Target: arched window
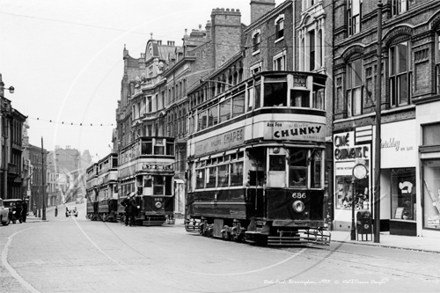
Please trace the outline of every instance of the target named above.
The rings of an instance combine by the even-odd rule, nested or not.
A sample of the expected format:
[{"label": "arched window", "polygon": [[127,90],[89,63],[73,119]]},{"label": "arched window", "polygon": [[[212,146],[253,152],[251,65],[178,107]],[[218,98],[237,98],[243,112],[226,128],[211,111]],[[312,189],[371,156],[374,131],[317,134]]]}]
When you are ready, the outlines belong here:
[{"label": "arched window", "polygon": [[361,58],[354,60],[347,63],[346,76],[346,96],[347,116],[354,116],[361,115],[363,111],[363,62]]}]

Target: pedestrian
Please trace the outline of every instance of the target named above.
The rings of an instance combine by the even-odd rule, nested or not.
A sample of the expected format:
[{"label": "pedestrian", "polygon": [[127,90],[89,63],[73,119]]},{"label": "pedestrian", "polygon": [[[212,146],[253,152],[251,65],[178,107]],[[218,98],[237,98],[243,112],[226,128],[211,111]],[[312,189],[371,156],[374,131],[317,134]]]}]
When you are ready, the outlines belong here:
[{"label": "pedestrian", "polygon": [[25,200],[23,201],[22,210],[22,216],[21,214],[22,222],[24,222],[25,224],[28,210],[28,205],[27,200]]},{"label": "pedestrian", "polygon": [[130,207],[130,193],[127,193],[126,199],[125,197],[121,203],[122,207],[123,205],[125,209],[125,226],[128,226],[130,210],[129,205]]},{"label": "pedestrian", "polygon": [[135,226],[135,217],[137,213],[137,206],[136,201],[134,195],[130,198],[129,203],[129,225],[131,226]]}]

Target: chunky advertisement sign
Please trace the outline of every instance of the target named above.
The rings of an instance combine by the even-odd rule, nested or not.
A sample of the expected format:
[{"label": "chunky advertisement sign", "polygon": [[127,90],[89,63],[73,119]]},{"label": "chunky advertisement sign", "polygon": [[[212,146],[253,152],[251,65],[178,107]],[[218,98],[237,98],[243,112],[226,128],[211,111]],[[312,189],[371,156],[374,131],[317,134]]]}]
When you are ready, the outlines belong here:
[{"label": "chunky advertisement sign", "polygon": [[325,141],[325,124],[306,122],[267,122],[265,126],[264,139],[273,140],[295,140],[318,141]]}]

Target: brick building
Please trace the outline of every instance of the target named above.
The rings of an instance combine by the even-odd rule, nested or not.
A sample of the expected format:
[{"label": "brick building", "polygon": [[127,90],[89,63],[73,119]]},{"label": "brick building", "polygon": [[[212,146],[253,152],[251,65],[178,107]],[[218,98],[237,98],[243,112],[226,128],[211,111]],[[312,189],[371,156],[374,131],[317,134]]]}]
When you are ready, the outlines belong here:
[{"label": "brick building", "polygon": [[[439,37],[440,2],[423,0],[383,1],[382,21],[382,52],[377,52],[377,18],[379,9],[376,1],[349,0],[334,1],[334,80],[335,84],[334,99],[334,173],[335,194],[334,229],[349,229],[351,217],[351,199],[353,194],[363,202],[358,201],[357,209],[372,210],[374,188],[375,128],[375,106],[378,99],[376,92],[378,54],[382,63],[381,82],[382,94],[380,98],[381,108],[381,175],[380,214],[381,230],[388,230],[393,234],[418,236],[437,235],[440,228],[439,217],[438,183],[440,132],[438,108],[438,83]],[[351,168],[358,163],[366,165],[370,175],[352,184]]]}]

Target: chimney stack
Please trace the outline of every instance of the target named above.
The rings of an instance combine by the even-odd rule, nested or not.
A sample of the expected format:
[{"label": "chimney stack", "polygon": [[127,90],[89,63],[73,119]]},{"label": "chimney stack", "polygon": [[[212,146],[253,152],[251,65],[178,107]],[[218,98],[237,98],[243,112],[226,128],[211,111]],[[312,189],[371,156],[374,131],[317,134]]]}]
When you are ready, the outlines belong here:
[{"label": "chimney stack", "polygon": [[251,0],[250,4],[251,6],[251,24],[253,23],[264,15],[271,11],[271,10],[275,8],[276,2],[275,4],[275,0]]}]

